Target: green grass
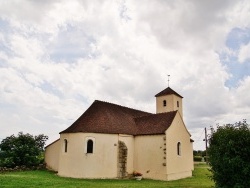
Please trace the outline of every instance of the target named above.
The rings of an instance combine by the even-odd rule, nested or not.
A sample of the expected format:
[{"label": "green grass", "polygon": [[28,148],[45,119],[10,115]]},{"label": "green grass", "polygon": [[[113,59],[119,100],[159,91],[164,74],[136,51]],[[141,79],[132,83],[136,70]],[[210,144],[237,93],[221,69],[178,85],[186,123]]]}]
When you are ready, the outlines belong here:
[{"label": "green grass", "polygon": [[211,187],[215,184],[209,179],[210,172],[208,170],[207,166],[203,164],[201,165],[197,164],[199,165],[195,165],[195,169],[193,173],[193,177],[180,180],[171,181],[165,182],[167,181],[158,181],[154,180],[144,179],[140,181],[132,180],[108,180],[92,179],[94,180],[80,179],[66,178],[60,177],[53,173],[48,171],[32,171],[16,172],[0,173],[0,187],[16,187],[20,188],[25,187],[39,187],[41,188],[46,187],[61,188],[65,187],[70,188],[91,187],[95,188],[104,187],[109,188],[113,187],[120,188],[153,187],[157,187],[180,188],[202,188]]}]

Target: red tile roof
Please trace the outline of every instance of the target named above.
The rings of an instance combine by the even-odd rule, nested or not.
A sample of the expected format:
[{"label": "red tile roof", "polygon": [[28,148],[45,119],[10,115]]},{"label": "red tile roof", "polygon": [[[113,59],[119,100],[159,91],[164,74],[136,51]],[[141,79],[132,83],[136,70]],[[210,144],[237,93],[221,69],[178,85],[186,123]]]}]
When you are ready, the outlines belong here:
[{"label": "red tile roof", "polygon": [[176,114],[176,111],[172,112],[158,114],[154,114],[137,110],[114,104],[106,102],[96,100],[72,125],[60,133],[73,133],[82,132],[97,133],[120,134],[140,135],[155,134],[163,134],[165,131],[171,124]]},{"label": "red tile roof", "polygon": [[178,111],[173,111],[171,112],[155,114],[150,115],[137,118],[135,118],[136,125],[137,127],[137,131],[136,135],[141,135],[156,134],[160,134],[165,133],[165,132],[170,126],[177,112]]},{"label": "red tile roof", "polygon": [[157,97],[167,95],[173,94],[178,96],[182,98],[183,98],[183,97],[169,87],[167,88],[155,95],[155,97]]}]

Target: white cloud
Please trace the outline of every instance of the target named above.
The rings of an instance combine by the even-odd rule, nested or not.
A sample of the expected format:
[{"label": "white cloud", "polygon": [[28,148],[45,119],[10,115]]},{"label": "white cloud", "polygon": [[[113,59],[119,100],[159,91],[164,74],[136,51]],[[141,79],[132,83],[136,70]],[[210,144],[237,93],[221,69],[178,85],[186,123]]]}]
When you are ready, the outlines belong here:
[{"label": "white cloud", "polygon": [[236,107],[246,109],[247,111],[247,109],[250,105],[250,95],[249,97],[248,93],[250,90],[250,76],[246,76],[248,77],[245,77],[245,79],[241,81],[238,88],[236,89],[235,93],[234,97],[235,96],[236,103]]},{"label": "white cloud", "polygon": [[246,60],[250,60],[250,43],[249,43],[245,45],[243,45],[241,46],[239,52],[238,58],[240,63],[244,63]]}]

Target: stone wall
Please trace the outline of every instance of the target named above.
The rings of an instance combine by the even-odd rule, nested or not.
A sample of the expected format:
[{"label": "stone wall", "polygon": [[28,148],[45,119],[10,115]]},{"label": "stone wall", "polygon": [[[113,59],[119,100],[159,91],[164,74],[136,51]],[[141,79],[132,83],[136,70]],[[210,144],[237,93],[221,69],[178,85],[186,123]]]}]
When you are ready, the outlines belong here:
[{"label": "stone wall", "polygon": [[46,164],[40,164],[37,166],[27,167],[23,165],[21,166],[17,166],[13,168],[4,167],[0,167],[0,173],[7,172],[18,171],[22,171],[35,170],[39,170],[46,169]]},{"label": "stone wall", "polygon": [[119,140],[118,147],[118,176],[119,178],[123,178],[127,176],[127,151],[128,153],[127,148],[124,142],[120,141]]}]

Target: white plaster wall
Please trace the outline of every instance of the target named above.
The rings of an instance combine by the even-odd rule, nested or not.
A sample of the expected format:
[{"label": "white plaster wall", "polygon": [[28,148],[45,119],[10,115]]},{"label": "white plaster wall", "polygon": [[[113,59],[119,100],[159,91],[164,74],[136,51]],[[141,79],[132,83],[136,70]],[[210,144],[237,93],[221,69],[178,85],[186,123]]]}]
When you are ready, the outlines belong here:
[{"label": "white plaster wall", "polygon": [[[179,179],[192,176],[193,164],[193,151],[192,144],[190,141],[190,135],[185,126],[181,117],[179,113],[178,112],[172,124],[166,132],[166,166],[167,180],[170,180]],[[181,144],[181,154],[180,157],[177,153],[177,143],[180,142]]]},{"label": "white plaster wall", "polygon": [[127,170],[128,174],[132,174],[134,170],[134,136],[130,135],[128,135],[120,134],[119,136],[119,140],[123,142],[124,142],[127,147],[128,151],[127,156]]},{"label": "white plaster wall", "polygon": [[45,153],[45,159],[46,167],[49,169],[56,171],[58,171],[59,154],[60,146],[60,140],[58,140],[56,141],[47,147],[46,146]]},{"label": "white plaster wall", "polygon": [[164,159],[165,155],[164,152],[165,144],[164,146],[165,141],[164,139],[165,135],[148,135],[146,136],[136,136],[135,139],[135,148],[134,155],[135,153],[134,164],[134,170],[141,172],[143,175],[143,177],[153,179],[166,180],[166,168],[163,163],[167,160]]},{"label": "white plaster wall", "polygon": [[[108,134],[86,133],[65,133],[60,135],[62,140],[61,144],[60,153],[58,174],[61,176],[71,177],[78,178],[113,178],[117,177],[117,163],[118,135],[114,134]],[[85,143],[86,137],[91,137],[95,138],[94,150],[94,154],[85,154]],[[64,145],[63,140],[67,138],[68,144],[68,150],[66,154],[64,151]]]}]

